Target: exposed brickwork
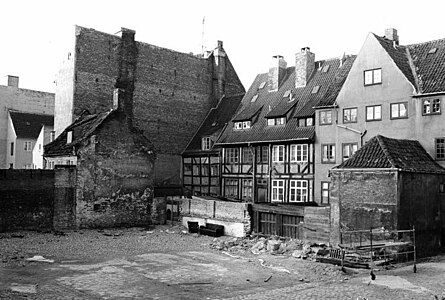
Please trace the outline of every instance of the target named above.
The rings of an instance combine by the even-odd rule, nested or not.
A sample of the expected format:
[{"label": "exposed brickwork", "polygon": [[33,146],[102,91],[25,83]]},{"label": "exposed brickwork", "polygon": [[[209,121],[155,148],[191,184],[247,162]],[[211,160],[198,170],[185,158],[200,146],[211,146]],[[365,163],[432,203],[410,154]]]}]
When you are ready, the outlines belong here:
[{"label": "exposed brickwork", "polygon": [[[157,153],[174,156],[178,156],[178,164],[156,177],[159,182],[169,181],[174,184],[180,184],[179,177],[175,174],[180,174],[180,154],[185,148],[210,108],[217,104],[218,87],[223,88],[226,94],[236,94],[243,93],[244,89],[226,55],[222,57],[226,60],[216,66],[214,54],[207,58],[200,58],[192,55],[177,52],[136,41],[137,51],[137,61],[135,65],[133,106],[134,110],[134,125],[142,129],[155,146]],[[60,134],[61,128],[70,124],[83,109],[87,109],[92,113],[109,109],[112,104],[110,100],[119,74],[119,69],[122,64],[122,46],[120,37],[77,26],[74,62],[64,74],[66,87],[60,87],[62,97],[56,96],[56,110],[64,121],[58,120],[59,116],[56,116],[56,131]],[[74,75],[74,97],[70,97],[66,90],[70,90],[70,70]],[[218,66],[224,66],[225,70],[217,71]],[[221,73],[226,76],[225,81],[220,77]]]},{"label": "exposed brickwork", "polygon": [[54,188],[55,177],[54,171],[44,170],[6,170],[4,169],[0,171],[0,231],[9,231],[23,229],[51,229],[53,216]]},{"label": "exposed brickwork", "polygon": [[300,52],[295,54],[295,88],[305,87],[315,67],[315,53],[310,52],[309,48],[303,48]]},{"label": "exposed brickwork", "polygon": [[54,229],[59,230],[76,229],[76,205],[75,200],[76,190],[76,178],[77,172],[75,166],[65,166],[62,168],[60,167],[55,170],[54,197],[54,212],[53,225]]}]

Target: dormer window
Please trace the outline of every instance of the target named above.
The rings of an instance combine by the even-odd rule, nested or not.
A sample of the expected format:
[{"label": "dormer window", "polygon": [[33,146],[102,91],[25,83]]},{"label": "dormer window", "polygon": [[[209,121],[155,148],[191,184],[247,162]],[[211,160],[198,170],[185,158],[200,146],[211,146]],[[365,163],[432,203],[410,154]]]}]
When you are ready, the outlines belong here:
[{"label": "dormer window", "polygon": [[213,143],[210,137],[203,137],[202,140],[202,150],[211,150],[212,145]]},{"label": "dormer window", "polygon": [[306,121],[306,126],[313,126],[313,118],[307,118]]},{"label": "dormer window", "polygon": [[255,102],[257,100],[258,96],[258,94],[257,94],[253,96],[251,100],[251,102]]},{"label": "dormer window", "polygon": [[327,73],[329,71],[330,65],[325,65],[322,70],[323,73]]},{"label": "dormer window", "polygon": [[251,121],[243,121],[242,124],[242,129],[250,129],[251,127]]},{"label": "dormer window", "polygon": [[318,93],[320,86],[316,85],[318,86],[314,86],[311,93],[313,94]]},{"label": "dormer window", "polygon": [[288,90],[284,93],[283,98],[286,98],[290,96],[291,92],[291,90]]},{"label": "dormer window", "polygon": [[67,144],[72,143],[72,131],[68,131],[67,134]]},{"label": "dormer window", "polygon": [[242,128],[242,122],[235,122],[234,125],[234,129],[237,130],[241,130]]},{"label": "dormer window", "polygon": [[259,89],[263,89],[265,86],[266,82],[262,82],[258,88]]},{"label": "dormer window", "polygon": [[279,118],[269,118],[268,121],[268,126],[272,126],[285,125],[286,123],[286,119],[285,117],[281,117]]},{"label": "dormer window", "polygon": [[432,54],[436,53],[437,49],[438,48],[433,48],[429,50],[428,54]]}]

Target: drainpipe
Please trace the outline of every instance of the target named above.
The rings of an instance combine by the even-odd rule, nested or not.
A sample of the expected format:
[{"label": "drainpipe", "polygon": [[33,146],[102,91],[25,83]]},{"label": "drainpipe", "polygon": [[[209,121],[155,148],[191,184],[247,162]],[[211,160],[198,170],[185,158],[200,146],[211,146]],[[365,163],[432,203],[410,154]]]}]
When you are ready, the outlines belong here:
[{"label": "drainpipe", "polygon": [[343,125],[337,124],[337,128],[338,127],[357,133],[360,134],[360,145],[361,143],[360,147],[364,146],[363,145],[363,138],[366,133],[367,133],[367,130],[366,130],[363,132],[361,132],[358,130],[351,128],[348,127]]}]

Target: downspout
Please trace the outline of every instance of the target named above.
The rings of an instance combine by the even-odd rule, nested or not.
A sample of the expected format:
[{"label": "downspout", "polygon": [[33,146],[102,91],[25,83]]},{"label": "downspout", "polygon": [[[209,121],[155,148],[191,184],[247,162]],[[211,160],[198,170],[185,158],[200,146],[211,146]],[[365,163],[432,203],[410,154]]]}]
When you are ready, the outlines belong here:
[{"label": "downspout", "polygon": [[337,124],[337,128],[338,127],[357,133],[360,134],[360,145],[362,148],[363,144],[363,137],[366,135],[367,131],[368,130],[363,130],[365,131],[361,132],[358,130],[351,128],[350,128],[346,126]]}]

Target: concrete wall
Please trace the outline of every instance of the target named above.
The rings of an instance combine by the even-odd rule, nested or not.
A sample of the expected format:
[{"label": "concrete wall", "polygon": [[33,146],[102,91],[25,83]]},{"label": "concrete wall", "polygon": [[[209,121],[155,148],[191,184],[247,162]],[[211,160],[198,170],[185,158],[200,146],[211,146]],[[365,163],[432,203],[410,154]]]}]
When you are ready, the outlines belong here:
[{"label": "concrete wall", "polygon": [[6,170],[0,170],[0,231],[12,231],[22,229],[51,229],[53,225],[53,214],[54,192],[55,173],[53,171],[41,170]]},{"label": "concrete wall", "polygon": [[[156,168],[156,181],[172,184],[180,184],[180,155],[211,107],[215,106],[217,100],[213,87],[214,60],[213,56],[207,59],[162,48],[137,41],[137,56],[135,76],[134,103],[134,125],[142,129],[153,142],[160,157],[161,168]],[[119,74],[121,42],[121,37],[76,26],[76,36],[74,62],[63,68],[58,88],[61,92],[56,97],[56,130],[59,134],[82,110],[87,109],[92,113],[106,110],[112,107],[112,94]],[[227,95],[245,92],[229,60],[228,60],[224,65],[227,78],[224,84]],[[71,85],[74,78],[74,89]],[[69,95],[72,90],[75,96]]]},{"label": "concrete wall", "polygon": [[0,86],[0,168],[6,168],[10,166],[6,164],[6,158],[9,153],[8,145],[6,141],[7,137],[8,119],[8,110],[16,110],[24,112],[46,114],[54,115],[54,94],[50,93],[23,89],[13,86]]},{"label": "concrete wall", "polygon": [[136,141],[136,137],[128,129],[125,119],[112,118],[106,120],[92,137],[84,142],[78,153],[77,167],[76,220],[77,227],[106,227],[129,226],[144,226],[150,223],[150,210],[153,193],[153,172],[154,156]]},{"label": "concrete wall", "polygon": [[331,212],[330,216],[331,228],[331,243],[335,244],[340,242],[340,230],[348,231],[357,230],[368,230],[372,227],[373,228],[383,227],[388,230],[393,230],[398,229],[398,211],[400,187],[398,185],[398,175],[397,171],[386,171],[382,170],[368,171],[356,170],[358,171],[351,171],[333,170],[331,173],[332,182],[331,189]]},{"label": "concrete wall", "polygon": [[[7,131],[6,140],[5,144],[6,148],[4,149],[6,161],[5,166],[2,167],[4,168],[9,168],[12,163],[13,167],[17,166],[16,165],[16,157],[17,145],[16,140],[17,136],[11,119],[8,113],[8,117],[7,124],[8,124]],[[13,155],[11,155],[11,143],[14,143],[13,150]]]}]

